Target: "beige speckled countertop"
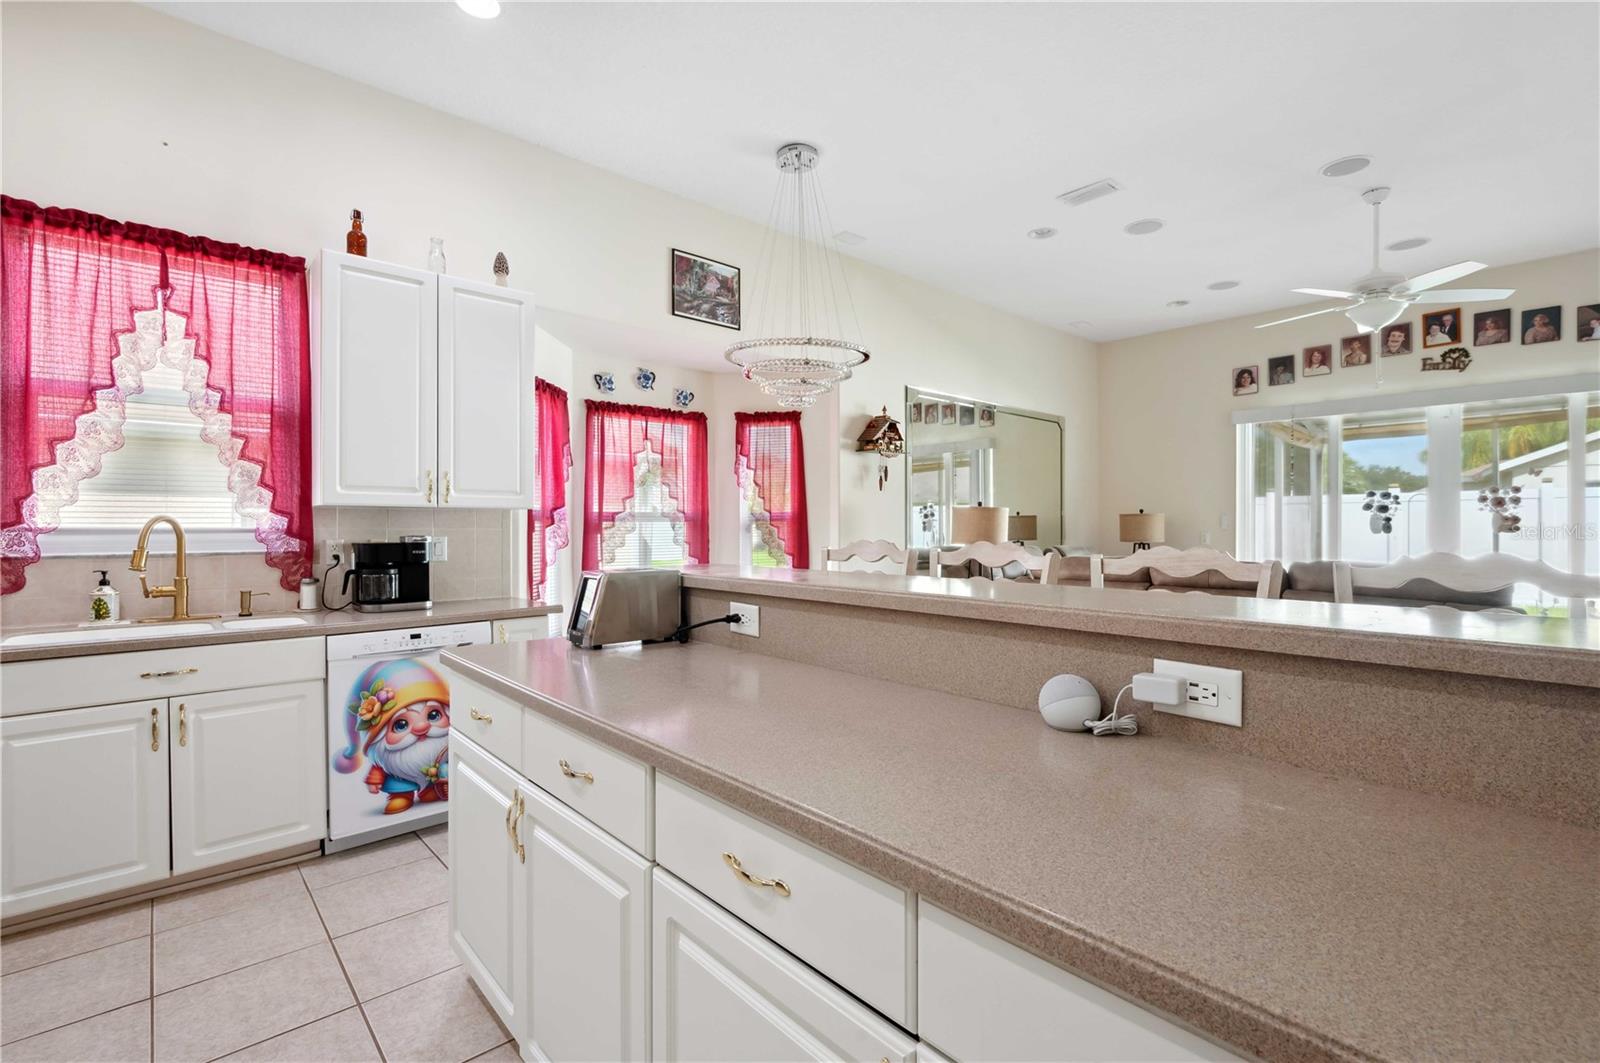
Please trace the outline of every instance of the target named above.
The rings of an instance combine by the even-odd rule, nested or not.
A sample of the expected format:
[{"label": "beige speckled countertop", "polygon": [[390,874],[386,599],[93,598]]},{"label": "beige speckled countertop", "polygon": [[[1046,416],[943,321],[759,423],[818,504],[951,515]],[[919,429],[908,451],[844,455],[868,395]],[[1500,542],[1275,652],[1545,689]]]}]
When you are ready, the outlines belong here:
[{"label": "beige speckled countertop", "polygon": [[[562,606],[533,603],[523,599],[503,598],[440,602],[428,610],[384,612],[331,611],[257,614],[258,620],[288,615],[306,619],[308,624],[232,631],[218,628],[119,641],[11,646],[0,645],[0,663],[277,639],[328,636],[402,628],[543,616],[562,611]],[[0,628],[0,638],[32,633],[80,630],[75,626],[50,625],[33,627],[6,625]]]},{"label": "beige speckled countertop", "polygon": [[446,660],[537,710],[851,861],[951,911],[1249,1052],[1271,1059],[1593,1060],[1600,1052],[1600,835],[1580,828],[1147,736],[1106,738],[1052,731],[1032,712],[699,643],[579,652],[561,639],[449,651]]},{"label": "beige speckled countertop", "polygon": [[1517,614],[1231,597],[1204,594],[1097,589],[978,579],[950,579],[865,572],[779,569],[742,570],[735,566],[701,566],[684,569],[685,588],[835,603],[861,607],[1145,638],[1600,688],[1600,620],[1577,624]]}]

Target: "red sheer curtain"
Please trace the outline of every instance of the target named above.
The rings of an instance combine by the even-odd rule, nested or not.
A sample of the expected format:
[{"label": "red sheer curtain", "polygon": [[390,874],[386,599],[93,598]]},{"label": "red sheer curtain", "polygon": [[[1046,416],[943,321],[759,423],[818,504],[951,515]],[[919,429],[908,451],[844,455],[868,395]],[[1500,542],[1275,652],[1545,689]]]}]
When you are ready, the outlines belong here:
[{"label": "red sheer curtain", "polygon": [[237,510],[256,522],[256,535],[286,589],[311,571],[309,330],[304,259],[0,196],[0,270],[5,298],[0,323],[0,405],[4,418],[3,487],[0,491],[0,594],[23,587],[26,567],[39,558],[38,537],[55,529],[59,510],[76,500],[78,482],[99,472],[101,455],[121,447],[124,396],[139,393],[143,371],[159,363],[180,369],[203,439],[216,446]]},{"label": "red sheer curtain", "polygon": [[765,538],[769,532],[792,568],[809,568],[809,546],[803,450],[800,410],[764,412],[736,412],[736,476],[742,489],[754,489],[764,514],[756,513],[755,517]]},{"label": "red sheer curtain", "polygon": [[614,532],[619,516],[627,512],[635,492],[635,470],[647,450],[660,465],[661,480],[675,509],[668,516],[691,564],[709,561],[707,458],[707,421],[703,413],[586,400],[586,456],[583,566],[587,570],[601,568],[607,559],[606,533]]},{"label": "red sheer curtain", "polygon": [[567,547],[570,539],[566,495],[572,460],[567,391],[542,379],[536,379],[536,459],[539,499],[538,508],[528,513],[528,556],[529,598],[535,601],[545,601],[547,567],[557,551]]}]

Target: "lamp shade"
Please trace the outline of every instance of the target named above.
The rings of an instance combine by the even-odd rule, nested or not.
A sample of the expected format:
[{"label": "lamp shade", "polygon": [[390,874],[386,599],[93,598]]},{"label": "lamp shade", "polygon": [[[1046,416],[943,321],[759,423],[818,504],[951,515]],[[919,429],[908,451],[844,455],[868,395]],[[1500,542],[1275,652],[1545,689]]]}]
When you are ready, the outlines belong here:
[{"label": "lamp shade", "polygon": [[1164,542],[1164,513],[1146,513],[1141,510],[1137,513],[1119,515],[1119,539],[1124,542],[1147,543],[1156,544]]},{"label": "lamp shade", "polygon": [[1030,515],[1016,514],[1009,517],[1008,539],[1014,541],[1031,541],[1038,539],[1038,515]]},{"label": "lamp shade", "polygon": [[952,507],[952,538],[955,543],[964,545],[982,541],[997,543],[1006,541],[1009,510],[1005,507]]}]

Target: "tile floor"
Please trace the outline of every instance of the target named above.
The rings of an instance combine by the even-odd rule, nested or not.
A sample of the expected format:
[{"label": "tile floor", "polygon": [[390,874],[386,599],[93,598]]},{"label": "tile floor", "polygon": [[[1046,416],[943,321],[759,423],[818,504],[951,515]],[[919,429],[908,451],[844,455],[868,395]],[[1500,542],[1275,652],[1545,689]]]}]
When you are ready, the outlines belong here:
[{"label": "tile floor", "polygon": [[7,1063],[247,1060],[287,1063],[386,1061],[515,1061],[509,1035],[470,984],[447,941],[446,829],[442,826],[328,857],[0,940],[0,1055]]}]

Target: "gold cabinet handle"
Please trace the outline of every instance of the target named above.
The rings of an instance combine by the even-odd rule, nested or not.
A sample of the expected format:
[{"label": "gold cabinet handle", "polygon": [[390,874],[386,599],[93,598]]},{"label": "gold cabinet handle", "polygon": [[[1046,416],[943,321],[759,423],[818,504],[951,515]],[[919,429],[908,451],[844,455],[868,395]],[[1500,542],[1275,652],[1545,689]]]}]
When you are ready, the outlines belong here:
[{"label": "gold cabinet handle", "polygon": [[469,708],[469,716],[472,720],[492,725],[493,721],[493,716],[482,713],[475,708]]},{"label": "gold cabinet handle", "polygon": [[433,503],[434,484],[433,471],[430,469],[426,471],[425,496],[425,501],[429,503]]},{"label": "gold cabinet handle", "polygon": [[513,807],[513,813],[510,819],[510,835],[513,848],[517,854],[520,862],[526,863],[526,850],[520,839],[520,820],[525,811],[525,802],[519,790],[514,796]]},{"label": "gold cabinet handle", "polygon": [[178,718],[178,729],[179,743],[180,747],[186,747],[187,739],[186,705],[180,702]]},{"label": "gold cabinet handle", "polygon": [[187,667],[182,669],[154,672],[146,672],[140,673],[140,678],[144,679],[173,677],[198,673],[198,667]]},{"label": "gold cabinet handle", "polygon": [[509,839],[512,839],[513,848],[515,845],[512,823],[513,816],[517,809],[516,794],[513,794],[512,798],[508,803],[505,820],[505,830]]},{"label": "gold cabinet handle", "polygon": [[558,763],[563,776],[572,779],[577,779],[591,784],[595,781],[592,773],[588,772],[575,771],[566,759],[561,759]]},{"label": "gold cabinet handle", "polygon": [[766,879],[752,875],[743,868],[739,859],[732,852],[723,852],[722,856],[724,861],[742,881],[751,886],[761,888],[771,888],[782,897],[791,897],[791,889],[782,879]]},{"label": "gold cabinet handle", "polygon": [[154,707],[151,711],[151,751],[159,751],[160,745],[159,716],[159,707]]},{"label": "gold cabinet handle", "polygon": [[443,473],[443,488],[442,501],[446,504],[450,503],[452,491],[451,482],[451,475],[448,470]]}]

